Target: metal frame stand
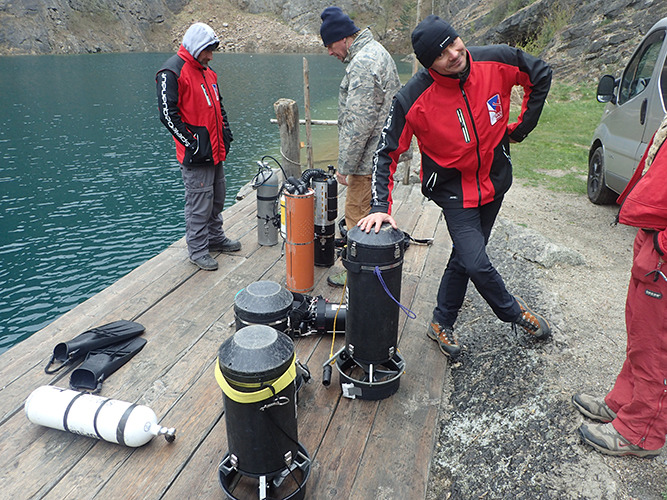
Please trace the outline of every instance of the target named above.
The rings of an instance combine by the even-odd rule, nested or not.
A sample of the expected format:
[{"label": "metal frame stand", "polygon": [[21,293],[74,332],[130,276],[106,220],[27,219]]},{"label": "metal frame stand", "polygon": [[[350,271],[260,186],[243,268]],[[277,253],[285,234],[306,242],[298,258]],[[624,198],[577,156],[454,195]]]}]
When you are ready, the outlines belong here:
[{"label": "metal frame stand", "polygon": [[343,396],[353,399],[378,400],[387,398],[397,392],[400,384],[400,376],[404,373],[405,361],[397,351],[389,361],[381,363],[364,363],[351,357],[344,347],[334,357],[339,374]]},{"label": "metal frame stand", "polygon": [[[229,499],[234,500],[241,500],[234,496],[233,492],[242,477],[251,477],[258,480],[258,500],[265,500],[268,498],[279,498],[282,500],[302,500],[305,495],[305,486],[310,474],[311,464],[311,460],[305,448],[298,442],[298,449],[297,456],[290,465],[275,473],[264,475],[250,474],[239,470],[235,464],[236,458],[228,453],[224,456],[222,461],[219,466],[219,472],[218,476],[219,482],[223,490]],[[275,493],[269,496],[268,492],[273,488],[278,488],[282,485],[283,481],[297,469],[301,471],[302,479],[300,483],[296,480],[298,487],[294,490],[286,494],[288,496],[276,497]]]}]

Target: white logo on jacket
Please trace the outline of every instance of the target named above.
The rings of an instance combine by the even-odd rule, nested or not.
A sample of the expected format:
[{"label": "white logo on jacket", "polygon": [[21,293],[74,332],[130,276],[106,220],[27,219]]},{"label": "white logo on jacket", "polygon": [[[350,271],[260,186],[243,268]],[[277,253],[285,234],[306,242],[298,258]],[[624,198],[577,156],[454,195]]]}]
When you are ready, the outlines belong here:
[{"label": "white logo on jacket", "polygon": [[490,122],[492,126],[503,118],[503,111],[500,99],[500,95],[496,94],[487,101],[487,107],[489,114]]}]

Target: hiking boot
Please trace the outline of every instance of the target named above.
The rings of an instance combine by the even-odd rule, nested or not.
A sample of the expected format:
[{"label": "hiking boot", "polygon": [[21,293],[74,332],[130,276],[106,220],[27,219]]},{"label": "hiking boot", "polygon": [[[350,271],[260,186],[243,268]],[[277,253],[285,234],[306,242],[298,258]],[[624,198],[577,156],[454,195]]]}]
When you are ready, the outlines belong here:
[{"label": "hiking boot", "polygon": [[608,407],[603,398],[600,398],[585,394],[575,394],[572,398],[573,405],[586,417],[605,423],[610,422],[616,418],[616,414]]},{"label": "hiking boot", "polygon": [[608,455],[619,456],[632,455],[644,458],[653,458],[661,454],[661,449],[655,450],[648,450],[635,445],[631,443],[626,439],[615,429],[611,423],[601,423],[597,424],[585,424],[580,426],[578,430],[581,436],[583,442],[591,446],[600,452]]},{"label": "hiking boot", "polygon": [[218,269],[218,262],[214,259],[208,254],[207,254],[197,259],[190,258],[190,262],[198,266],[200,269],[208,271],[213,271]]},{"label": "hiking boot", "polygon": [[210,243],[208,247],[209,251],[227,253],[232,252],[236,252],[241,250],[242,246],[239,240],[233,240],[227,237],[220,243]]},{"label": "hiking boot", "polygon": [[438,343],[440,350],[447,356],[454,360],[461,354],[461,348],[454,333],[453,327],[448,326],[444,326],[437,322],[433,319],[427,331],[427,336]]},{"label": "hiking boot", "polygon": [[347,277],[347,272],[348,271],[344,270],[338,273],[334,274],[327,277],[327,283],[332,286],[337,287],[341,287],[345,286],[346,281]]},{"label": "hiking boot", "polygon": [[521,314],[518,319],[513,322],[513,326],[518,326],[522,328],[528,333],[538,340],[545,340],[550,336],[551,332],[549,324],[546,319],[530,310],[524,300],[515,296],[515,298],[521,309]]}]

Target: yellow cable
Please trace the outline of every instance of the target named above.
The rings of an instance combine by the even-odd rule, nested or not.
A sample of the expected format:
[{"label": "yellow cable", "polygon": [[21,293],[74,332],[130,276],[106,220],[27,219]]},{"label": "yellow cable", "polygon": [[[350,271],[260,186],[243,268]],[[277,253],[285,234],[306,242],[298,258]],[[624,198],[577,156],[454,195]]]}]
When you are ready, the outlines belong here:
[{"label": "yellow cable", "polygon": [[[336,313],[334,317],[333,326],[333,331],[331,348],[330,353],[330,358],[333,358],[334,352],[334,348],[336,331],[336,327],[337,317],[342,305],[343,299],[344,301],[347,279],[347,271],[345,274],[345,282],[344,282],[342,295]],[[334,363],[333,359],[330,364]]]}]

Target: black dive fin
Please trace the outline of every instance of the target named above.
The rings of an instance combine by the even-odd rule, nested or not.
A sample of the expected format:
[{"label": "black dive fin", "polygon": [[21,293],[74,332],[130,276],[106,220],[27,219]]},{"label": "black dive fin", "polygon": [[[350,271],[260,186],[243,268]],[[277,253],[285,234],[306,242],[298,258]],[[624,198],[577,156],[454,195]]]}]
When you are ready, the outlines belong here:
[{"label": "black dive fin", "polygon": [[144,347],[147,341],[143,338],[137,337],[124,342],[91,351],[80,366],[73,370],[70,376],[70,388],[74,390],[83,391],[92,391],[94,394],[100,392],[104,380],[130,360],[136,354]]},{"label": "black dive fin", "polygon": [[[82,358],[91,351],[135,337],[143,333],[145,329],[141,324],[135,322],[123,320],[119,320],[84,332],[69,341],[60,343],[55,346],[52,357],[45,368],[45,373],[50,374],[55,373],[66,366],[71,365]],[[62,363],[53,369],[51,367],[55,361]]]}]

